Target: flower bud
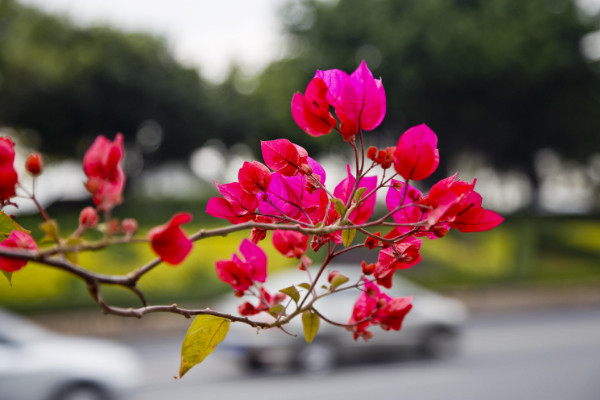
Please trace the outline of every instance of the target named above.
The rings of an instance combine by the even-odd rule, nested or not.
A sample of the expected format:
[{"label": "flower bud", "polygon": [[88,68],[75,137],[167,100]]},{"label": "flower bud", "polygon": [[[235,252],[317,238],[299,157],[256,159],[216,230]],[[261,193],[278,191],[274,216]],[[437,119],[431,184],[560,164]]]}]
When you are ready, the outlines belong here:
[{"label": "flower bud", "polygon": [[138,224],[136,220],[132,218],[125,218],[121,223],[121,228],[124,233],[128,236],[132,236],[136,233],[138,228]]},{"label": "flower bud", "polygon": [[25,163],[25,167],[28,172],[33,176],[37,176],[41,174],[43,167],[43,163],[42,156],[38,153],[31,153],[27,158]]},{"label": "flower bud", "polygon": [[368,264],[363,260],[361,265],[362,271],[364,275],[370,275],[374,272],[375,266],[375,264],[374,263]]},{"label": "flower bud", "polygon": [[332,282],[337,276],[341,275],[338,271],[332,270],[334,271],[330,271],[327,278],[329,283],[333,283]]},{"label": "flower bud", "polygon": [[79,224],[84,228],[90,228],[96,225],[98,221],[98,216],[96,211],[93,207],[89,206],[83,209],[80,213],[79,220]]},{"label": "flower bud", "polygon": [[377,148],[374,146],[370,146],[367,151],[367,158],[371,159],[371,160],[375,161],[376,154],[377,152]]}]

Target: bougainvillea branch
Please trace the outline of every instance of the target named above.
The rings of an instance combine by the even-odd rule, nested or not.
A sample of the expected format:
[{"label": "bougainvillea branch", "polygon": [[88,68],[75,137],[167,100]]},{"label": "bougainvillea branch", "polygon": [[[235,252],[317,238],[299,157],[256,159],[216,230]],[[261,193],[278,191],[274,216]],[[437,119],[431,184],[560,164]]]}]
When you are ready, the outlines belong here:
[{"label": "bougainvillea branch", "polygon": [[[486,231],[500,224],[503,217],[482,207],[482,197],[475,190],[475,182],[464,182],[455,175],[436,182],[427,194],[417,190],[410,182],[428,179],[440,165],[436,134],[425,123],[411,128],[400,136],[396,145],[382,149],[365,148],[364,135],[380,126],[386,114],[386,95],[381,79],[375,79],[364,60],[352,74],[336,69],[317,72],[303,93],[292,95],[291,115],[301,130],[316,138],[336,132],[351,149],[355,159],[346,168],[346,178],[336,183],[328,182],[325,169],[300,146],[285,138],[261,142],[262,161],[246,161],[239,170],[237,182],[215,183],[220,195],[208,200],[206,211],[209,215],[228,221],[228,225],[187,234],[184,225],[192,221],[192,214],[179,212],[164,224],[150,229],[145,238],[136,236],[138,222],[128,217],[120,221],[111,217],[111,211],[122,202],[126,178],[122,165],[125,137],[118,133],[113,141],[99,135],[84,156],[82,168],[87,178],[84,184],[94,203],[80,211],[77,230],[66,237],[36,199],[35,180],[43,177],[43,159],[38,153],[27,157],[26,170],[34,177],[31,193],[21,185],[14,166],[15,152],[12,139],[0,137],[0,207],[12,206],[11,199],[21,192],[35,204],[43,220],[41,228],[47,239],[39,249],[29,232],[4,213],[0,212],[0,268],[9,280],[30,261],[61,270],[83,280],[91,297],[105,313],[139,318],[149,313],[165,312],[197,317],[195,322],[219,338],[224,338],[230,322],[244,323],[259,329],[282,328],[296,317],[302,318],[306,340],[310,342],[317,333],[320,321],[348,329],[355,338],[367,340],[373,336],[372,325],[387,330],[400,330],[404,318],[413,306],[410,297],[391,298],[382,288],[390,288],[395,271],[413,267],[421,261],[420,249],[424,239],[434,240],[444,237],[452,228],[462,232]],[[219,279],[230,286],[236,296],[247,298],[238,306],[238,316],[209,308],[187,309],[176,305],[149,305],[137,283],[163,263],[176,267],[186,259],[195,242],[217,236],[225,236],[238,231],[249,232],[235,253],[216,262],[215,272]],[[123,275],[110,275],[90,270],[78,264],[77,254],[146,242],[157,257]],[[268,258],[261,245],[269,232],[275,249],[295,262],[308,280],[269,293],[265,286],[268,276]],[[331,320],[314,306],[323,298],[346,290],[356,290],[357,299],[346,323]],[[353,283],[341,273],[330,268],[331,262],[341,255],[362,248],[377,252],[377,262],[356,264],[361,279]],[[109,304],[101,294],[104,285],[119,286],[136,294],[141,306],[121,307]],[[380,192],[385,192],[386,211],[377,217],[375,208]],[[102,237],[95,241],[83,240],[83,234],[90,229],[101,231]],[[324,260],[311,272],[314,254],[324,248]],[[252,319],[259,313],[271,314],[271,321]],[[194,363],[182,359],[182,376]],[[215,347],[213,342],[205,344],[207,355]],[[193,333],[188,332],[185,343],[194,342]],[[356,233],[365,238],[357,241]]]}]

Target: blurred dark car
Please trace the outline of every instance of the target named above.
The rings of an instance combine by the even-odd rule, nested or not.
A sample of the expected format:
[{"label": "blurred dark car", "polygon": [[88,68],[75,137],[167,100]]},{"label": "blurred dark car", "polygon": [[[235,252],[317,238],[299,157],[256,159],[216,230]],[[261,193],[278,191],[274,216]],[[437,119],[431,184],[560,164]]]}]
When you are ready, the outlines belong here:
[{"label": "blurred dark car", "polygon": [[108,400],[121,399],[131,390],[138,386],[141,376],[141,367],[136,355],[129,349],[108,341],[70,337],[50,332],[15,314],[0,309],[0,399],[5,400]]},{"label": "blurred dark car", "polygon": [[[428,290],[396,275],[392,288],[386,291],[391,297],[413,296],[413,308],[406,317],[401,331],[385,331],[375,326],[371,328],[375,336],[368,341],[353,339],[352,333],[343,328],[321,321],[319,332],[311,344],[305,343],[300,318],[295,319],[282,330],[274,329],[259,331],[244,324],[232,324],[229,332],[221,347],[239,357],[250,369],[274,365],[292,367],[311,372],[328,370],[344,362],[410,354],[430,358],[440,358],[456,354],[459,348],[461,332],[467,317],[466,307],[459,301]],[[347,323],[360,290],[356,289],[345,290],[317,301],[314,307],[323,315],[334,322]],[[307,281],[305,272],[296,270],[268,277],[265,287],[272,293],[298,283]],[[329,270],[336,270],[351,278],[348,284],[357,282],[359,278],[358,268],[338,265],[328,267],[325,276]],[[238,314],[234,308],[243,301],[231,297],[214,308]],[[272,322],[273,317],[264,312],[254,318]]]}]

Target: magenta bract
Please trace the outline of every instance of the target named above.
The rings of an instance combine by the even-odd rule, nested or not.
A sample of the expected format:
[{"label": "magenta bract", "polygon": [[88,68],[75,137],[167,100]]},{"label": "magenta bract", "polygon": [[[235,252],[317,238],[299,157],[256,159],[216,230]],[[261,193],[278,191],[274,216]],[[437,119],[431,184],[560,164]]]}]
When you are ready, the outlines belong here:
[{"label": "magenta bract", "polygon": [[407,180],[422,180],[433,174],[439,163],[439,152],[437,148],[437,136],[425,123],[411,128],[401,135],[394,154],[394,167],[397,173]]}]

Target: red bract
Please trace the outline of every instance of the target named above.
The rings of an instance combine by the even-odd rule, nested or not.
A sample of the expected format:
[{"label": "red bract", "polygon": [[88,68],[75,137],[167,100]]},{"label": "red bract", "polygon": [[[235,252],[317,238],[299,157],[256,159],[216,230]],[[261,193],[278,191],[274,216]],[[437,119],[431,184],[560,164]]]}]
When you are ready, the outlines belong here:
[{"label": "red bract", "polygon": [[[404,182],[393,180],[388,190],[386,198],[386,204],[390,212],[393,212],[394,223],[399,224],[395,229],[399,236],[414,229],[416,224],[421,221],[427,219],[427,210],[421,206],[422,193],[417,189],[408,184],[405,194]],[[445,222],[439,224],[435,224],[429,227],[421,227],[419,231],[414,233],[416,235],[423,235],[433,240],[442,236],[440,229],[445,229],[447,233],[448,226]],[[403,204],[399,203],[403,200]]]},{"label": "red bract", "polygon": [[407,180],[422,180],[433,174],[439,163],[439,152],[437,148],[437,136],[425,123],[411,128],[401,135],[394,154],[394,167],[397,173]]},{"label": "red bract", "polygon": [[293,143],[286,139],[278,139],[270,141],[262,141],[261,144],[262,155],[266,165],[274,171],[286,176],[293,176],[302,170],[303,166],[307,164],[307,159],[308,155],[305,149]]},{"label": "red bract", "polygon": [[7,137],[0,137],[0,205],[15,195],[15,188],[18,181],[18,176],[14,166],[15,153],[13,141]]},{"label": "red bract", "polygon": [[292,97],[292,115],[298,126],[311,136],[320,136],[330,133],[331,129],[337,125],[337,120],[335,120],[329,111],[329,105],[326,99],[327,91],[327,87],[324,81],[319,78],[313,78],[309,84],[304,95],[297,93]]},{"label": "red bract", "polygon": [[383,330],[400,330],[404,319],[412,307],[412,297],[403,297],[393,298],[385,293],[381,292],[377,286],[369,280],[365,279],[364,291],[359,296],[354,306],[352,314],[348,323],[352,327],[348,328],[353,332],[355,340],[361,337],[366,341],[374,335],[367,329],[372,325],[380,325]]},{"label": "red bract", "polygon": [[243,190],[250,194],[256,194],[262,191],[266,191],[268,187],[271,177],[271,173],[265,165],[257,161],[245,162],[238,172],[238,180]]},{"label": "red bract", "polygon": [[224,282],[230,285],[239,293],[243,293],[256,282],[262,283],[266,280],[267,272],[267,257],[263,250],[248,239],[244,239],[240,245],[239,250],[243,257],[243,259],[234,253],[231,260],[221,260],[216,262],[216,272],[218,277]]},{"label": "red bract", "polygon": [[299,232],[284,230],[274,230],[272,239],[274,247],[284,256],[290,258],[301,258],[306,253],[308,245],[308,236]]},{"label": "red bract", "polygon": [[151,229],[148,233],[148,238],[155,253],[165,262],[174,265],[181,263],[186,257],[192,249],[192,241],[186,235],[179,225],[191,222],[192,216],[188,213],[176,213],[168,223]]},{"label": "red bract", "polygon": [[[0,247],[29,250],[37,250],[38,248],[36,243],[30,235],[21,231],[12,231],[10,235],[0,243]],[[0,269],[7,272],[14,272],[19,270],[27,264],[28,260],[6,257],[0,257]]]},{"label": "red bract", "polygon": [[[357,224],[361,224],[367,221],[373,213],[376,200],[376,192],[371,193],[375,188],[377,184],[377,176],[372,176],[361,179],[357,187],[366,189],[360,199],[361,203],[350,213],[349,220]],[[350,166],[347,164],[347,169],[348,177],[346,178],[337,185],[334,191],[334,196],[343,201],[344,204],[347,204],[355,185],[356,180],[350,170]],[[354,199],[351,204],[355,204]]]},{"label": "red bract", "polygon": [[87,189],[93,196],[94,203],[98,206],[99,210],[109,210],[122,203],[122,194],[125,182],[125,174],[121,164],[124,153],[123,140],[123,135],[118,133],[113,143],[102,135],[98,136],[84,156],[83,163],[83,168],[88,180],[85,185]]},{"label": "red bract", "polygon": [[345,140],[352,140],[354,136],[360,130],[371,131],[381,124],[386,112],[386,98],[381,79],[374,79],[372,73],[368,68],[365,61],[362,61],[358,68],[350,75],[337,69],[322,71],[317,71],[315,77],[323,80],[328,87],[327,98],[329,104],[333,106],[337,116],[341,123],[340,130]]},{"label": "red bract", "polygon": [[398,269],[406,269],[415,265],[421,261],[421,256],[419,251],[422,243],[421,239],[409,237],[400,242],[384,248],[379,252],[378,259],[374,271],[374,275],[377,279],[377,283],[385,287],[390,288],[392,284],[392,279],[394,272]]},{"label": "red bract", "polygon": [[254,194],[250,194],[243,189],[240,183],[236,182],[220,185],[216,181],[215,184],[223,197],[214,197],[208,200],[206,211],[208,214],[218,218],[228,219],[231,223],[236,224],[252,220],[255,216],[255,211],[258,206],[258,200]]},{"label": "red bract", "polygon": [[[261,241],[266,238],[267,231],[265,229],[257,228],[259,227],[254,227],[251,231],[251,240],[254,244],[258,244]],[[261,215],[257,215],[255,218],[255,222],[260,223],[273,223],[273,219],[268,217],[265,217]]]},{"label": "red bract", "polygon": [[430,227],[439,225],[440,222],[447,223],[450,228],[455,228],[462,232],[472,232],[489,230],[499,225],[504,220],[501,216],[495,212],[490,210],[486,210],[481,207],[482,201],[481,195],[474,190],[475,182],[469,183],[456,179],[456,174],[440,181],[433,186],[429,194],[422,199],[421,203],[430,208],[427,215],[427,221]]}]

